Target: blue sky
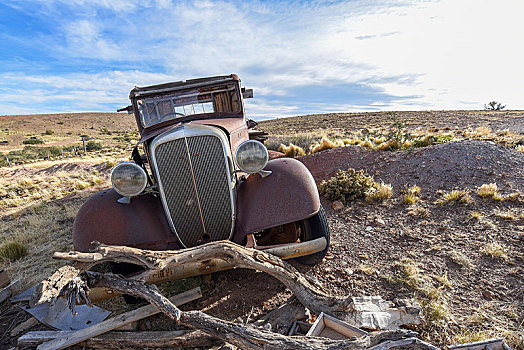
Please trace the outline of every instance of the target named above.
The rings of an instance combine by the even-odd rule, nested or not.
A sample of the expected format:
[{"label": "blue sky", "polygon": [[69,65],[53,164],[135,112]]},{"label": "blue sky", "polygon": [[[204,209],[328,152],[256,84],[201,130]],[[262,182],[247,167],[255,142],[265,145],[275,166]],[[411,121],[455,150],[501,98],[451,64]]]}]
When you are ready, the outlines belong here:
[{"label": "blue sky", "polygon": [[524,109],[524,79],[521,17],[524,12],[524,1],[451,1],[385,1],[180,1],[158,0],[128,1],[106,0],[11,0],[0,2],[0,115],[62,112],[111,111],[128,104],[128,94],[131,87],[205,76],[238,73],[245,86],[255,88],[255,98],[247,102],[246,111],[250,117],[261,118],[328,112],[390,110],[479,109],[490,100],[502,101],[509,109]]}]

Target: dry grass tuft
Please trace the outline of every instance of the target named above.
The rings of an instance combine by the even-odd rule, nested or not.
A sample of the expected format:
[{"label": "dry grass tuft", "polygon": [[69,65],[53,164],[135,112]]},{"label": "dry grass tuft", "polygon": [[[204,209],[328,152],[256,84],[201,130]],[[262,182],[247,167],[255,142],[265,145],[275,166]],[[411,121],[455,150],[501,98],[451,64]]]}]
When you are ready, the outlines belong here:
[{"label": "dry grass tuft", "polygon": [[497,193],[498,189],[498,187],[496,183],[491,183],[489,184],[484,184],[480,186],[477,190],[477,194],[481,197],[485,198],[489,197],[493,198]]},{"label": "dry grass tuft", "polygon": [[494,337],[495,335],[493,331],[481,330],[465,330],[460,333],[455,335],[452,342],[454,344],[463,344],[472,342],[476,342],[489,339]]},{"label": "dry grass tuft", "polygon": [[479,135],[483,136],[487,136],[491,134],[492,133],[492,129],[489,127],[483,126],[476,128],[476,133]]},{"label": "dry grass tuft", "polygon": [[515,150],[518,152],[524,153],[524,145],[520,145],[516,147]]},{"label": "dry grass tuft", "polygon": [[470,214],[472,218],[476,219],[480,221],[483,217],[483,214],[481,212],[477,211],[472,211]]},{"label": "dry grass tuft", "polygon": [[492,243],[487,244],[483,247],[480,250],[480,252],[494,259],[504,259],[504,260],[508,259],[507,250],[505,247],[500,244],[496,242],[492,242]]},{"label": "dry grass tuft", "polygon": [[[311,154],[334,148],[341,147],[345,146],[346,142],[342,140],[338,140],[332,141],[328,139],[323,137],[319,143],[315,144],[311,147],[310,152]],[[348,139],[348,145],[350,141]]]},{"label": "dry grass tuft", "polygon": [[449,257],[453,262],[463,267],[467,268],[471,268],[475,265],[472,264],[470,259],[462,252],[457,250],[454,250],[450,252]]},{"label": "dry grass tuft", "polygon": [[474,201],[467,190],[452,190],[452,191],[444,193],[442,197],[442,198],[437,201],[437,204],[442,205],[450,203],[452,204],[454,203],[469,204],[474,203]]},{"label": "dry grass tuft", "polygon": [[386,184],[382,182],[382,183],[378,184],[377,188],[373,187],[369,188],[365,195],[366,196],[366,200],[379,202],[384,201],[392,196],[393,192],[393,189],[391,184]]},{"label": "dry grass tuft", "polygon": [[501,210],[497,210],[497,209],[493,211],[493,214],[497,217],[506,220],[516,220],[516,219],[521,217],[524,212],[520,214],[518,212],[516,209],[508,209],[503,211]]},{"label": "dry grass tuft", "polygon": [[417,206],[413,207],[408,211],[409,216],[410,215],[420,217],[428,217],[430,216],[430,212],[429,209],[423,207]]},{"label": "dry grass tuft", "polygon": [[366,139],[362,141],[358,144],[361,147],[366,147],[372,149],[376,148],[375,147],[375,144],[371,141],[368,139]]},{"label": "dry grass tuft", "polygon": [[0,248],[0,259],[8,262],[12,262],[21,258],[27,255],[28,251],[27,247],[21,243],[16,241],[12,241],[4,244]]},{"label": "dry grass tuft", "polygon": [[290,157],[294,157],[303,156],[306,154],[303,148],[297,146],[292,143],[290,143],[288,147],[283,144],[281,144],[278,149],[278,151],[283,153],[287,156]]}]

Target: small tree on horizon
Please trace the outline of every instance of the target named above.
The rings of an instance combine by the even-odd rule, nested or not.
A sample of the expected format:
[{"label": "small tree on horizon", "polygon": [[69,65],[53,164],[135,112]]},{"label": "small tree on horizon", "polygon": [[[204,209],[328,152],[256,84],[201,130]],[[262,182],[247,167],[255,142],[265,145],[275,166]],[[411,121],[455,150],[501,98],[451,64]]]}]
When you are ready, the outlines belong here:
[{"label": "small tree on horizon", "polygon": [[496,101],[492,101],[487,104],[484,105],[484,109],[486,110],[497,111],[503,110],[506,106]]}]

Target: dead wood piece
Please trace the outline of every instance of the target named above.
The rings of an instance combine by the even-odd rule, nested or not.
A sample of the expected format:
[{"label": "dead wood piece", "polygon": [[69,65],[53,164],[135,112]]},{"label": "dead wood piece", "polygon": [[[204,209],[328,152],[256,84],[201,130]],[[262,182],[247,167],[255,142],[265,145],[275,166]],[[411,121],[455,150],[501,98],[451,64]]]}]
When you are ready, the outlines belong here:
[{"label": "dead wood piece", "polygon": [[7,273],[8,272],[3,269],[1,270],[0,271],[0,288],[4,288],[6,286],[10,284],[10,279]]},{"label": "dead wood piece", "polygon": [[0,290],[0,304],[1,304],[8,299],[13,293],[17,288],[18,289],[21,284],[21,279],[18,279],[1,289]]},{"label": "dead wood piece", "polygon": [[71,280],[78,276],[82,271],[86,270],[91,266],[88,264],[72,264],[74,265],[64,266],[60,268],[52,275],[38,284],[34,292],[29,301],[29,305],[32,307],[36,305],[51,301],[57,297],[60,291]]},{"label": "dead wood piece", "polygon": [[[155,288],[139,288],[133,291],[133,295],[140,296],[147,300],[154,298],[159,299],[149,305],[121,314],[89,327],[70,333],[65,337],[54,339],[40,345],[37,349],[62,349],[115,329],[124,325],[156,314],[162,311],[172,318],[175,318],[180,315],[178,308],[174,305],[181,305],[200,298],[202,295],[199,287],[171,297],[168,300],[159,293],[155,286],[149,286]],[[84,279],[88,287],[102,283],[115,289],[127,292],[127,281],[131,286],[136,283],[143,284],[143,282],[133,281],[116,275],[112,275],[108,278],[101,278],[95,277],[103,274],[92,272],[84,273],[78,276]],[[74,288],[64,287],[65,293],[70,292],[74,293]],[[66,294],[65,298],[70,298]],[[73,282],[78,284],[78,281]]]},{"label": "dead wood piece", "polygon": [[[248,325],[239,324],[222,320],[205,314],[199,311],[188,311],[181,314],[180,323],[184,325],[204,332],[212,336],[243,349],[364,349],[376,345],[381,341],[392,341],[393,343],[415,335],[412,331],[403,330],[380,332],[353,340],[332,340],[324,338],[308,337],[290,337]],[[123,292],[122,284],[129,280],[123,277],[111,275],[111,278],[103,278],[102,274],[92,273],[79,275],[84,279],[88,287],[95,285],[103,286]],[[175,306],[169,306],[170,301],[164,302],[157,301],[153,303],[153,299],[162,297],[149,289],[144,288],[137,290],[133,290],[133,294],[151,301],[155,306],[168,315],[174,313]],[[76,341],[57,339],[41,344],[37,349],[60,349],[87,339],[84,334],[82,338],[76,337]],[[66,291],[74,291],[74,288],[65,288]],[[81,330],[74,333],[80,333],[86,330]],[[424,345],[419,349],[425,349]],[[130,281],[135,283],[138,281]]]},{"label": "dead wood piece", "polygon": [[[126,332],[114,331],[87,339],[77,344],[86,348],[97,349],[127,349],[150,348],[174,348],[197,347],[212,348],[210,347],[219,345],[223,342],[200,331],[192,331],[158,331]],[[18,347],[29,346],[34,347],[48,341],[59,338],[69,337],[75,331],[34,331],[26,334],[18,339]]]},{"label": "dead wood piece", "polygon": [[264,316],[252,323],[253,325],[267,329],[280,334],[287,334],[294,321],[306,319],[309,315],[309,311],[299,302],[294,297],[290,300],[278,308],[274,309]]},{"label": "dead wood piece", "polygon": [[173,319],[178,320],[180,317],[180,310],[162,295],[156,286],[148,284],[144,282],[123,278],[122,276],[109,273],[105,274],[89,271],[85,271],[74,278],[61,289],[59,296],[67,297],[70,309],[74,312],[74,307],[77,301],[84,300],[89,306],[90,303],[87,297],[87,292],[91,287],[112,285],[114,289],[122,293],[128,294],[144,298],[159,310],[165,310],[164,313]]},{"label": "dead wood piece", "polygon": [[39,323],[37,319],[33,317],[30,317],[30,318],[23,322],[19,324],[14,328],[12,329],[10,333],[11,337],[16,337],[20,334],[26,331],[30,328],[38,324]]},{"label": "dead wood piece", "polygon": [[133,279],[147,281],[156,271],[185,263],[203,261],[209,259],[220,259],[231,263],[240,268],[245,268],[257,270],[267,273],[278,279],[291,290],[300,302],[314,313],[318,314],[323,311],[344,319],[344,315],[353,310],[351,298],[345,298],[328,295],[319,284],[297,271],[294,267],[275,256],[255,249],[247,249],[230,241],[219,241],[177,251],[156,251],[144,250],[122,246],[114,246],[100,245],[91,253],[74,252],[62,253],[58,252],[54,254],[55,258],[91,263],[96,262],[111,261],[125,262],[142,265],[148,269]]}]

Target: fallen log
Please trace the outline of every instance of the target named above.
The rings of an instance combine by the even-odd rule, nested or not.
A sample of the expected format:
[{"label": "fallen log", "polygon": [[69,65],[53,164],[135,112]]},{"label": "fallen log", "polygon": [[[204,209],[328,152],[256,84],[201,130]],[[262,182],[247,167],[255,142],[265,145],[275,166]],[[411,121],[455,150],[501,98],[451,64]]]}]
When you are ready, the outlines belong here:
[{"label": "fallen log", "polygon": [[[159,271],[190,263],[200,263],[210,260],[221,260],[238,268],[246,268],[265,272],[276,278],[292,291],[301,304],[315,314],[326,313],[354,324],[358,327],[364,327],[372,329],[396,329],[401,325],[421,324],[421,309],[416,307],[402,308],[393,308],[383,303],[379,313],[372,312],[378,308],[373,304],[371,310],[360,310],[360,302],[351,296],[345,297],[332,296],[324,292],[323,288],[319,283],[296,270],[293,266],[277,257],[260,250],[246,248],[229,241],[218,241],[209,243],[199,246],[176,251],[157,251],[145,250],[123,246],[110,246],[98,244],[92,252],[86,253],[73,251],[68,253],[58,252],[54,254],[54,258],[69,260],[88,265],[107,261],[132,263],[146,267],[145,271],[132,278],[141,281],[147,281]],[[363,311],[367,312],[365,318],[361,317]],[[396,320],[390,324],[389,320]]]},{"label": "fallen log", "polygon": [[145,250],[123,246],[110,246],[99,244],[91,253],[74,252],[64,253],[58,252],[54,254],[54,258],[90,263],[107,261],[124,262],[140,265],[147,269],[133,279],[145,281],[157,271],[184,263],[203,261],[210,259],[221,259],[233,264],[239,268],[246,268],[265,272],[278,279],[289,288],[301,303],[313,312],[318,314],[323,311],[330,314],[349,313],[352,309],[352,299],[348,297],[338,297],[329,295],[324,292],[322,287],[315,282],[299,272],[292,266],[277,257],[259,250],[245,248],[230,241],[219,241],[177,251],[157,251]]},{"label": "fallen log", "polygon": [[[105,334],[94,336],[77,344],[90,349],[121,349],[170,348],[203,347],[208,348],[219,345],[223,342],[200,331],[189,330],[191,331],[152,331],[130,332],[113,331]],[[75,331],[33,331],[27,333],[18,339],[18,347],[35,347],[43,343],[59,338],[63,338],[70,337]]]},{"label": "fallen log", "polygon": [[[178,319],[181,324],[191,328],[197,329],[226,342],[244,349],[365,349],[376,345],[384,341],[389,341],[387,349],[395,347],[398,341],[405,342],[406,338],[413,337],[415,333],[405,330],[378,332],[353,340],[331,340],[323,338],[309,337],[290,337],[248,325],[238,324],[213,317],[199,311],[189,311],[181,313],[172,303],[160,294],[155,286],[143,287],[143,282],[127,279],[119,275],[105,274],[87,271],[79,274],[64,287],[60,294],[70,300],[76,300],[89,288],[95,286],[104,286],[125,293],[141,297],[149,301],[172,319]],[[60,349],[77,343],[69,339],[87,339],[75,336],[82,331],[77,331],[67,339],[58,338],[39,345],[37,349]],[[418,344],[413,349],[434,349],[423,344]]]}]

